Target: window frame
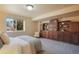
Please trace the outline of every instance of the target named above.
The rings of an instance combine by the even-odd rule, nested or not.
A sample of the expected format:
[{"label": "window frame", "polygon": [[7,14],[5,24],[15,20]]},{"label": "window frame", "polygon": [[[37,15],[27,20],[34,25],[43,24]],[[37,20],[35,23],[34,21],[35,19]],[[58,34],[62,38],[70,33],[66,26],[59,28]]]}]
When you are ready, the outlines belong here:
[{"label": "window frame", "polygon": [[[25,32],[25,20],[23,20],[23,30],[17,30],[17,28],[16,28],[16,30],[13,31],[13,30],[9,31],[7,30],[7,22],[5,21],[6,24],[6,32]],[[5,20],[8,18],[14,19],[14,21],[16,21],[16,25],[18,20],[13,18],[13,17],[7,17]],[[21,20],[19,19],[19,20]],[[17,26],[16,27],[17,27]]]}]

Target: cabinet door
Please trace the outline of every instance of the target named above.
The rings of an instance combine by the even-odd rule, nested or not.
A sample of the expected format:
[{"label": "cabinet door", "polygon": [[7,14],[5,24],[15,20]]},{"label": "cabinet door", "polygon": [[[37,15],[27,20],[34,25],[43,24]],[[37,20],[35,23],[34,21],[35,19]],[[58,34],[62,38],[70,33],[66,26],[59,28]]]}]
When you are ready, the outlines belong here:
[{"label": "cabinet door", "polygon": [[49,38],[52,39],[57,40],[57,31],[49,31]]},{"label": "cabinet door", "polygon": [[63,32],[58,32],[58,39],[59,41],[63,41],[64,37]]},{"label": "cabinet door", "polygon": [[56,40],[58,40],[57,36],[58,37],[57,35],[57,31],[54,31],[53,34],[53,38]]},{"label": "cabinet door", "polygon": [[70,42],[72,38],[71,34],[72,35],[70,32],[64,32],[63,37],[63,41],[66,42],[70,43]]},{"label": "cabinet door", "polygon": [[70,25],[69,31],[72,32],[79,32],[79,22],[71,22]]},{"label": "cabinet door", "polygon": [[41,37],[46,38],[46,32],[45,31],[41,31]]},{"label": "cabinet door", "polygon": [[49,38],[49,32],[47,30],[45,33],[45,38]]},{"label": "cabinet door", "polygon": [[48,34],[49,38],[49,39],[53,39],[53,32],[51,31],[50,30]]},{"label": "cabinet door", "polygon": [[79,44],[79,33],[72,33],[72,40],[71,40],[73,44]]}]

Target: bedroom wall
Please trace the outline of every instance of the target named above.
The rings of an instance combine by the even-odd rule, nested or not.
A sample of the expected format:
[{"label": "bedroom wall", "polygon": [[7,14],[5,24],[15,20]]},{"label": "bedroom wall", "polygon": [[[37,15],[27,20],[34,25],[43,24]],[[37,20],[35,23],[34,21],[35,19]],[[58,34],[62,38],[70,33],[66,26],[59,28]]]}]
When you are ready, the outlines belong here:
[{"label": "bedroom wall", "polygon": [[2,13],[0,13],[0,31],[4,31],[5,29],[5,22],[4,17],[5,19],[6,14]]},{"label": "bedroom wall", "polygon": [[36,28],[38,24],[37,22],[32,21],[32,19],[28,17],[25,17],[17,15],[10,14],[6,13],[0,12],[0,31],[6,31],[6,28],[5,19],[8,15],[9,16],[15,17],[16,19],[25,20],[26,25],[25,26],[25,31],[19,32],[8,32],[9,35],[12,36],[24,35],[24,34],[33,36],[35,34],[33,33],[37,31],[37,28]]}]

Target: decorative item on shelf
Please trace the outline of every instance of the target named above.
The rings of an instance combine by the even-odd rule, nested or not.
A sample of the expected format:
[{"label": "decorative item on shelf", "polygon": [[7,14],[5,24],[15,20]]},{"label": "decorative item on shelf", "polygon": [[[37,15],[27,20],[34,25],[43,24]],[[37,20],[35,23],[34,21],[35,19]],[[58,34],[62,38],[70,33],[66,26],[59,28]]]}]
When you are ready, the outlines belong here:
[{"label": "decorative item on shelf", "polygon": [[62,27],[66,28],[69,26],[65,25]]},{"label": "decorative item on shelf", "polygon": [[34,35],[34,37],[39,38],[40,37],[39,32],[35,32]]},{"label": "decorative item on shelf", "polygon": [[64,25],[64,22],[60,23],[63,25]]},{"label": "decorative item on shelf", "polygon": [[62,29],[61,31],[64,32],[66,30]]},{"label": "decorative item on shelf", "polygon": [[62,27],[61,23],[59,26],[60,27]]},{"label": "decorative item on shelf", "polygon": [[48,30],[48,23],[44,23],[43,26],[43,30]]},{"label": "decorative item on shelf", "polygon": [[68,21],[63,21],[65,22],[61,22],[59,23],[59,27],[60,31],[68,31],[69,25]]}]

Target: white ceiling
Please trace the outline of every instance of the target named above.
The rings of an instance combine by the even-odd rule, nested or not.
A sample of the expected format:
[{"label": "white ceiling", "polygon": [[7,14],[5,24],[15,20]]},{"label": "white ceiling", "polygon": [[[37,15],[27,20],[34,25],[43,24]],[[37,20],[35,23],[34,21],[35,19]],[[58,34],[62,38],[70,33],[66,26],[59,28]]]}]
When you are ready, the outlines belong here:
[{"label": "white ceiling", "polygon": [[66,4],[34,4],[34,7],[32,11],[28,11],[25,7],[25,4],[9,4],[7,5],[0,5],[0,9],[2,9],[2,11],[15,14],[25,16],[31,17],[35,17],[43,14],[46,13],[57,10],[63,8],[70,6],[72,5]]}]

